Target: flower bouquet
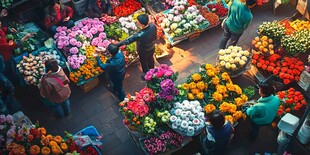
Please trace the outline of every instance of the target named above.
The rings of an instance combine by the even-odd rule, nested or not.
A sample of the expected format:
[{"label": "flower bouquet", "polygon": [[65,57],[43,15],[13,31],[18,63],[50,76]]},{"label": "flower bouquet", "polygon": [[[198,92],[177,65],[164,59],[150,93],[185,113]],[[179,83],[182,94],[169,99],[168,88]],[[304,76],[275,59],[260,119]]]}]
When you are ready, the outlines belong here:
[{"label": "flower bouquet", "polygon": [[140,9],[142,5],[141,4],[141,3],[135,0],[126,0],[118,6],[116,6],[113,10],[114,15],[116,15],[118,17],[125,17],[132,14],[136,11]]},{"label": "flower bouquet", "polygon": [[197,73],[195,73],[190,76],[187,82],[188,83],[183,83],[179,88],[180,90],[180,88],[186,91],[188,91],[187,96],[188,99],[191,100],[200,100],[198,101],[203,102],[204,96],[204,90],[205,92],[208,88],[208,83],[205,83],[203,80],[203,76],[201,74]]},{"label": "flower bouquet", "polygon": [[183,145],[182,144],[184,137],[180,135],[179,134],[168,130],[168,131],[165,132],[157,136],[150,137],[150,138],[138,140],[141,142],[144,149],[143,150],[148,154],[153,155],[151,154],[156,154],[163,153],[175,148],[179,148]]},{"label": "flower bouquet", "polygon": [[231,76],[237,76],[241,74],[245,71],[247,65],[251,57],[251,53],[247,50],[242,50],[242,48],[237,46],[229,46],[228,49],[223,49],[219,50],[218,55],[218,59],[217,63],[220,67],[220,69],[222,72],[226,72],[230,73]]},{"label": "flower bouquet", "polygon": [[182,103],[178,102],[174,103],[174,107],[170,110],[171,115],[169,125],[175,131],[184,136],[193,136],[198,134],[202,131],[205,126],[205,116],[203,112],[202,113],[203,108],[200,105],[199,101],[192,101],[184,100]]},{"label": "flower bouquet", "polygon": [[253,41],[252,39],[253,50],[256,52],[263,53],[261,54],[267,55],[265,56],[271,55],[275,53],[274,50],[273,40],[266,36],[262,36],[258,37],[257,35]]},{"label": "flower bouquet", "polygon": [[285,115],[287,113],[291,113],[298,112],[305,109],[307,105],[306,101],[303,94],[301,92],[297,91],[293,88],[290,88],[286,91],[281,91],[277,93],[277,94],[281,101],[280,104],[278,111],[277,116],[281,117]]},{"label": "flower bouquet", "polygon": [[271,38],[274,41],[280,42],[280,41],[285,34],[285,30],[284,26],[280,25],[278,21],[274,21],[272,22],[263,22],[259,27],[258,31],[259,35],[263,35],[269,37],[267,38]]}]

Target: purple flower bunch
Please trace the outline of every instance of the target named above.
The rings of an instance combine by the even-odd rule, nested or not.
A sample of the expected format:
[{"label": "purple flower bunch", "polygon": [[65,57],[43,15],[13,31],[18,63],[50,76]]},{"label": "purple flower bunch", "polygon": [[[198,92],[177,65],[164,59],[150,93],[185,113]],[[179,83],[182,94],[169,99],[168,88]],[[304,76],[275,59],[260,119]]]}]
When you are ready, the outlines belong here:
[{"label": "purple flower bunch", "polygon": [[[56,32],[55,36],[54,34],[54,39],[56,40],[57,48],[62,49],[69,46],[70,47],[76,47],[81,48],[85,40],[91,41],[93,46],[99,46],[104,47],[106,48],[108,44],[107,45],[106,35],[104,32],[104,23],[97,18],[91,19],[90,17],[89,19],[85,19],[78,23],[77,25],[70,29],[67,29],[67,27],[61,26],[57,27]],[[92,40],[96,37],[95,41]]]},{"label": "purple flower bunch", "polygon": [[166,131],[168,132],[163,133],[159,136],[158,137],[154,137],[144,140],[144,147],[148,150],[149,154],[154,154],[158,153],[165,152],[167,148],[167,144],[168,145],[175,147],[181,147],[184,137],[176,133],[171,131]]},{"label": "purple flower bunch", "polygon": [[174,97],[175,96],[179,94],[179,92],[177,88],[175,86],[174,82],[170,79],[166,79],[161,82],[160,81],[160,85],[161,91],[159,91],[159,98],[167,101],[173,101]]},{"label": "purple flower bunch", "polygon": [[[15,133],[16,127],[13,122],[13,118],[12,115],[6,115],[8,116],[2,115],[0,115],[0,132],[2,136],[0,136],[0,144],[4,144],[6,145],[12,142],[13,141],[13,137]],[[0,152],[2,151],[0,148]]]},{"label": "purple flower bunch", "polygon": [[68,58],[67,58],[69,66],[73,69],[77,69],[80,68],[80,65],[83,64],[86,58],[86,56],[84,55],[78,54],[80,55],[76,55],[68,56]]},{"label": "purple flower bunch", "polygon": [[171,78],[171,77],[174,73],[172,69],[167,65],[165,64],[161,64],[160,66],[154,69],[151,69],[146,73],[145,78],[146,81],[150,81],[154,78],[163,78],[161,77]]}]

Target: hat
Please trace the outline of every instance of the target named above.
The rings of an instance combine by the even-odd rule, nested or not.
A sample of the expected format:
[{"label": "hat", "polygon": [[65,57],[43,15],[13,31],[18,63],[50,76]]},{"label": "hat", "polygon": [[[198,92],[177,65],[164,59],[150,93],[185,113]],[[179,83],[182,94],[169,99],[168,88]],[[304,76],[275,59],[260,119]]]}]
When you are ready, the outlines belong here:
[{"label": "hat", "polygon": [[149,19],[148,15],[144,14],[142,14],[137,17],[137,18],[140,24],[141,23],[143,25],[147,25],[149,21]]}]

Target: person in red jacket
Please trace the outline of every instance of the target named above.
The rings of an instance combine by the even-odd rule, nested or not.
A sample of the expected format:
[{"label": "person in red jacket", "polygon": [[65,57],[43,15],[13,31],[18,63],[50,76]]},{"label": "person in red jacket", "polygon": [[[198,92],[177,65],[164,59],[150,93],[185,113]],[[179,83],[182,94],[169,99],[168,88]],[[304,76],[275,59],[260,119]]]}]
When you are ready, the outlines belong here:
[{"label": "person in red jacket", "polygon": [[[2,27],[2,23],[0,20],[0,55],[3,57],[5,65],[4,73],[11,81],[15,81],[14,80],[15,73],[13,60],[12,53],[14,49],[15,49],[27,39],[31,37],[33,37],[34,34],[33,33],[29,33],[26,35],[18,42],[17,43],[12,40],[9,40],[9,42],[6,38],[6,34],[8,30],[8,28],[6,27]],[[14,28],[13,31],[16,31]]]},{"label": "person in red jacket", "polygon": [[70,28],[74,26],[74,22],[72,19],[73,14],[73,10],[71,7],[67,6],[64,5],[59,2],[59,0],[53,0],[50,6],[45,9],[45,16],[44,23],[46,28],[50,30],[53,35],[57,32],[56,31],[57,26],[65,26],[68,28]]}]

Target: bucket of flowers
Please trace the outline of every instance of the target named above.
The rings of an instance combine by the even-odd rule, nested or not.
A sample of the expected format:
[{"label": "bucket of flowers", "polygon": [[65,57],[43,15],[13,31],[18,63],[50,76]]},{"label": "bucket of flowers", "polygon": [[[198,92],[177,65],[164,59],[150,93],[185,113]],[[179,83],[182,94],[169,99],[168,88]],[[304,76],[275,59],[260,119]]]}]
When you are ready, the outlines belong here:
[{"label": "bucket of flowers", "polygon": [[200,104],[199,101],[191,101],[185,100],[182,102],[176,102],[172,105],[174,106],[170,111],[171,116],[168,124],[172,129],[178,133],[183,136],[193,136],[197,135],[202,132],[205,126],[205,116],[203,110],[203,109]]}]

